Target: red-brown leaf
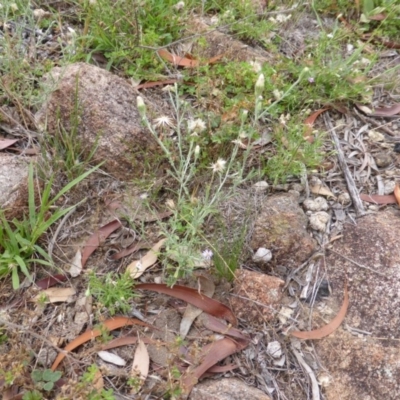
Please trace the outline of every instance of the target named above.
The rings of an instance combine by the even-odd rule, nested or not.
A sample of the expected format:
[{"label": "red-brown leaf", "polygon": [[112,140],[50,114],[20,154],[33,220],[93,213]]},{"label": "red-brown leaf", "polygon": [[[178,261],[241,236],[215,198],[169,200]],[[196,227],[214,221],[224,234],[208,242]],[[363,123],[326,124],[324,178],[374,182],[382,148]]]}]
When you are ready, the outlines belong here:
[{"label": "red-brown leaf", "polygon": [[150,248],[151,246],[149,243],[145,242],[138,242],[132,244],[126,248],[117,253],[116,253],[111,256],[111,259],[116,260],[118,260],[139,250],[146,248]]},{"label": "red-brown leaf", "polygon": [[26,149],[13,147],[9,147],[9,150],[12,150],[24,155],[35,155],[39,154],[40,150],[39,148],[34,146],[34,147]]},{"label": "red-brown leaf", "polygon": [[68,279],[66,275],[60,274],[56,274],[58,275],[53,275],[42,279],[37,282],[36,283],[37,286],[42,289],[47,289],[51,287],[56,285],[57,283],[61,283],[66,281]]},{"label": "red-brown leaf", "polygon": [[[138,340],[138,336],[131,336],[127,335],[127,336],[118,337],[118,338],[112,340],[108,343],[102,346],[102,350],[107,350],[123,346],[134,344],[136,344]],[[157,344],[157,341],[146,337],[142,337],[141,339],[144,343],[151,344]],[[157,328],[153,327],[153,329],[157,329],[158,330]]]},{"label": "red-brown leaf", "polygon": [[[201,61],[190,58],[181,56],[174,55],[169,52],[165,49],[159,49],[158,52],[159,56],[165,60],[177,66],[179,66],[189,68],[194,68],[199,66]],[[210,59],[203,62],[201,63],[204,64],[211,64],[215,63],[220,60],[223,56],[222,54],[211,58]]]},{"label": "red-brown leaf", "polygon": [[11,146],[19,140],[20,139],[4,139],[0,140],[0,150],[6,149],[6,148]]},{"label": "red-brown leaf", "polygon": [[[101,324],[110,331],[126,326],[133,325],[138,325],[153,328],[152,326],[137,319],[133,318],[119,317],[115,317],[115,318],[107,320]],[[79,336],[67,345],[64,350],[67,351],[71,351],[90,340],[102,334],[98,328],[93,330],[89,330]],[[54,371],[65,357],[65,353],[59,353],[53,364],[51,368]]]},{"label": "red-brown leaf", "polygon": [[398,205],[400,205],[400,187],[398,183],[397,182],[394,190],[394,195],[396,199]]},{"label": "red-brown leaf", "polygon": [[172,288],[171,288],[164,284],[138,284],[134,288],[154,291],[168,295],[185,301],[201,309],[209,314],[216,316],[216,317],[225,319],[235,326],[237,325],[237,320],[230,308],[221,303],[198,292],[198,290],[190,288],[184,286],[176,285]]},{"label": "red-brown leaf", "polygon": [[165,60],[173,64],[173,65],[185,67],[189,68],[193,68],[199,66],[199,61],[186,58],[187,57],[182,57],[171,54],[170,52],[164,49],[159,49],[158,52],[159,56]]},{"label": "red-brown leaf", "polygon": [[186,373],[181,377],[181,386],[185,394],[189,394],[193,387],[201,376],[217,363],[232,354],[243,349],[248,345],[248,341],[235,341],[229,338],[225,338],[214,342],[204,347],[201,353],[200,358],[202,362],[199,366],[189,367]]},{"label": "red-brown leaf", "polygon": [[344,319],[346,314],[349,302],[348,292],[347,287],[347,282],[344,288],[344,298],[342,306],[335,318],[331,322],[324,326],[318,329],[310,331],[293,331],[289,333],[296,338],[307,340],[308,339],[320,339],[326,337],[332,333],[340,326]]},{"label": "red-brown leaf", "polygon": [[394,195],[374,195],[360,194],[360,199],[367,202],[384,205],[385,204],[395,204],[397,203],[396,198]]},{"label": "red-brown leaf", "polygon": [[82,254],[82,258],[81,263],[83,268],[91,254],[95,251],[102,241],[103,241],[113,232],[122,226],[121,222],[117,220],[114,220],[109,223],[103,226],[89,238],[84,247]]},{"label": "red-brown leaf", "polygon": [[382,13],[378,13],[380,14],[372,15],[367,17],[369,20],[382,21],[387,18],[387,15]]},{"label": "red-brown leaf", "polygon": [[316,119],[321,114],[327,110],[331,108],[329,107],[325,107],[327,108],[320,109],[316,111],[308,117],[306,119],[304,122],[305,126],[304,134],[303,135],[305,139],[306,140],[311,143],[315,140],[314,139],[312,135],[312,129]]},{"label": "red-brown leaf", "polygon": [[389,107],[379,108],[374,109],[373,113],[369,116],[378,117],[384,117],[393,116],[399,113],[400,111],[400,103],[397,103]]},{"label": "red-brown leaf", "polygon": [[175,79],[172,79],[168,80],[152,82],[148,82],[141,84],[138,85],[134,88],[137,90],[151,88],[153,87],[167,85],[176,83],[179,80]]},{"label": "red-brown leaf", "polygon": [[206,328],[215,332],[230,336],[237,339],[248,340],[250,339],[242,333],[242,332],[235,328],[226,324],[226,322],[220,320],[210,315],[205,314],[201,317],[201,321]]}]

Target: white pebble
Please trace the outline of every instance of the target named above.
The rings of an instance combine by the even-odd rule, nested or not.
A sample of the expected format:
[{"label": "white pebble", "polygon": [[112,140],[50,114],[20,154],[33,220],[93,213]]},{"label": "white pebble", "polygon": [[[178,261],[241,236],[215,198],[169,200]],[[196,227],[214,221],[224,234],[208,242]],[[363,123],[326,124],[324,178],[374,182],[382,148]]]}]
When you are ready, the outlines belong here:
[{"label": "white pebble", "polygon": [[268,184],[266,181],[259,181],[253,185],[255,191],[258,192],[265,192],[268,188],[269,185]]},{"label": "white pebble", "polygon": [[309,220],[311,228],[318,231],[323,232],[327,229],[326,228],[327,224],[330,219],[330,215],[324,211],[320,211],[313,214],[309,217]]},{"label": "white pebble", "polygon": [[269,342],[267,346],[267,353],[273,357],[274,358],[280,358],[282,354],[281,345],[278,341],[272,341],[274,342]]},{"label": "white pebble", "polygon": [[303,202],[304,208],[305,206],[306,210],[313,211],[325,211],[329,209],[329,206],[325,198],[322,197],[318,197],[314,199],[307,199]]},{"label": "white pebble", "polygon": [[126,365],[126,361],[117,355],[107,351],[99,351],[98,354],[99,357],[105,361],[113,364],[119,366],[124,366]]},{"label": "white pebble", "polygon": [[342,192],[338,197],[338,199],[337,199],[340,204],[345,205],[349,204],[351,201],[351,200],[350,196],[348,192]]},{"label": "white pebble", "polygon": [[272,258],[272,254],[270,250],[265,248],[259,248],[253,256],[252,258],[254,262],[259,263],[264,263],[269,262]]},{"label": "white pebble", "polygon": [[385,180],[384,183],[384,195],[388,195],[393,193],[396,185],[396,182],[393,180]]}]

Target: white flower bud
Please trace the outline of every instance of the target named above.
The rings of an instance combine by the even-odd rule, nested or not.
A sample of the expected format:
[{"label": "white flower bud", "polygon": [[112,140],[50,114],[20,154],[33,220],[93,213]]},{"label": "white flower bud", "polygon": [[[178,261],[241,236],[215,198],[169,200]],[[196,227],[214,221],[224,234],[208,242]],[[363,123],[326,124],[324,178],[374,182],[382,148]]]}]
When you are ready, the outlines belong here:
[{"label": "white flower bud", "polygon": [[255,85],[255,93],[256,97],[257,97],[261,96],[264,90],[265,82],[264,74],[261,73],[258,78]]},{"label": "white flower bud", "polygon": [[137,107],[140,114],[143,118],[146,116],[146,106],[142,97],[140,96],[138,96],[137,99]]},{"label": "white flower bud", "polygon": [[200,146],[198,145],[196,145],[194,152],[196,158],[199,156],[200,152]]}]

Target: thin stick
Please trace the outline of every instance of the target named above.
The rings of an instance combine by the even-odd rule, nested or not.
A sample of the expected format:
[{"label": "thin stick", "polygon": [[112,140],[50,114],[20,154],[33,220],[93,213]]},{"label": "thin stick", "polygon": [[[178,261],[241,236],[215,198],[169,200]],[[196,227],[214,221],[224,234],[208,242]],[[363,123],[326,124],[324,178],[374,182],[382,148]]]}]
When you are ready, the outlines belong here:
[{"label": "thin stick", "polygon": [[324,122],[329,128],[332,138],[336,148],[338,161],[346,180],[348,189],[354,206],[357,217],[363,217],[366,213],[362,202],[357,191],[354,180],[346,163],[344,155],[342,150],[340,146],[340,143],[330,119],[329,112],[324,113]]},{"label": "thin stick", "polygon": [[380,272],[369,267],[361,264],[349,258],[338,252],[337,252],[330,248],[327,249],[327,250],[332,252],[348,261],[361,268],[366,269],[372,272],[382,276],[387,276],[387,274],[385,273]]},{"label": "thin stick", "polygon": [[53,344],[50,340],[46,339],[43,335],[38,334],[34,332],[28,328],[21,325],[15,324],[8,321],[0,317],[0,325],[5,325],[9,328],[11,328],[16,331],[23,331],[39,340],[53,348],[58,352],[60,353],[64,353],[66,357],[70,359],[70,361],[74,359],[69,352],[62,349]]},{"label": "thin stick", "polygon": [[51,259],[52,259],[52,255],[55,243],[59,234],[61,230],[61,229],[67,220],[75,211],[77,207],[87,201],[87,198],[82,199],[78,204],[74,205],[70,211],[64,216],[57,228],[52,238],[49,243],[48,248],[48,254],[50,258]]},{"label": "thin stick", "polygon": [[298,361],[301,366],[302,366],[309,376],[311,381],[312,395],[312,399],[315,400],[320,400],[320,393],[317,380],[314,373],[311,368],[305,361],[302,356],[295,348],[293,344],[291,345],[292,349],[292,350]]}]

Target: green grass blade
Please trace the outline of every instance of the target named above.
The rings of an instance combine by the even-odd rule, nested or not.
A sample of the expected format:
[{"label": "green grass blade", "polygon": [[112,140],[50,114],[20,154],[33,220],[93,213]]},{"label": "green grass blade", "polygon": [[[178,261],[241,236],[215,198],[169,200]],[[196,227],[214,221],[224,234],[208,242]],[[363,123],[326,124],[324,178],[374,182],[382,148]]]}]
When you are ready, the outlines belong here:
[{"label": "green grass blade", "polygon": [[33,233],[34,244],[38,240],[43,233],[46,232],[49,227],[59,219],[69,212],[69,211],[75,207],[74,205],[63,210],[59,210],[54,213],[48,220],[44,221],[38,226],[36,227],[34,232]]},{"label": "green grass blade", "polygon": [[36,263],[46,266],[51,267],[53,267],[53,264],[47,261],[40,259],[30,259],[29,262]]},{"label": "green grass blade", "polygon": [[33,169],[33,165],[34,164],[30,163],[28,173],[28,197],[29,215],[29,219],[31,228],[33,228],[35,224],[35,219],[36,214],[35,205],[35,195],[34,184]]},{"label": "green grass blade", "polygon": [[50,201],[49,205],[50,205],[57,201],[60,197],[71,189],[79,183],[96,170],[102,165],[102,163],[98,165],[87,171],[78,177],[76,178],[68,184]]},{"label": "green grass blade", "polygon": [[[43,258],[50,261],[50,257],[49,255],[44,249],[37,245],[35,245],[34,248],[36,252],[40,254]],[[38,260],[33,260],[36,261]]]},{"label": "green grass blade", "polygon": [[14,257],[18,264],[21,270],[24,274],[24,275],[28,277],[28,279],[31,279],[31,276],[28,270],[27,266],[25,262],[20,256],[16,255]]},{"label": "green grass blade", "polygon": [[4,238],[4,242],[1,242],[2,247],[6,248],[8,247],[7,242],[14,248],[18,248],[18,243],[16,239],[15,238],[15,234],[2,212],[0,212],[0,219],[2,223],[5,230],[6,234]]},{"label": "green grass blade", "polygon": [[12,285],[14,290],[17,290],[19,288],[20,284],[19,276],[18,274],[18,270],[17,268],[13,268],[12,273]]}]

